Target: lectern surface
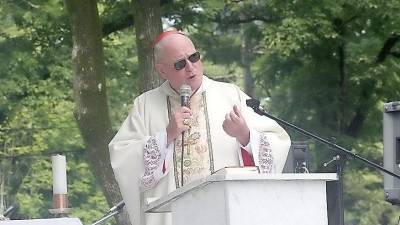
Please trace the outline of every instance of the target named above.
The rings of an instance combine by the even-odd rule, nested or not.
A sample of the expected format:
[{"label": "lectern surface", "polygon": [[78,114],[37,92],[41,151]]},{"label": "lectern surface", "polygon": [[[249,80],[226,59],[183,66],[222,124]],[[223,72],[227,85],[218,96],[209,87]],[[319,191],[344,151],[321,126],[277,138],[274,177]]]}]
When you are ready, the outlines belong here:
[{"label": "lectern surface", "polygon": [[300,173],[265,174],[214,174],[198,180],[196,180],[172,192],[167,195],[150,202],[149,201],[144,210],[145,212],[150,213],[170,212],[171,210],[170,205],[175,201],[179,199],[187,193],[192,191],[201,189],[208,185],[212,183],[219,182],[225,182],[230,181],[234,182],[253,181],[297,181],[313,181],[330,181],[337,180],[337,174],[333,173],[307,173],[309,174]]},{"label": "lectern surface", "polygon": [[50,219],[42,219],[22,220],[16,220],[0,221],[0,224],[3,225],[82,225],[81,221],[77,218],[54,218]]}]

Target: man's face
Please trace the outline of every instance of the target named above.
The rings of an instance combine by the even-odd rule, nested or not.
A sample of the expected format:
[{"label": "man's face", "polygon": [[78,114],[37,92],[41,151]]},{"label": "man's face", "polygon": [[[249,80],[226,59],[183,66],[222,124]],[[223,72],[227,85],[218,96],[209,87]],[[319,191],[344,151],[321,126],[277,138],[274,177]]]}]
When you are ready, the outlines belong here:
[{"label": "man's face", "polygon": [[190,39],[183,35],[179,34],[172,34],[169,38],[164,46],[161,57],[160,64],[156,65],[157,70],[162,78],[168,80],[173,89],[179,91],[180,86],[183,84],[187,84],[191,86],[193,92],[199,88],[201,84],[202,80],[203,72],[203,68],[201,60],[198,56],[197,51],[194,46]]}]

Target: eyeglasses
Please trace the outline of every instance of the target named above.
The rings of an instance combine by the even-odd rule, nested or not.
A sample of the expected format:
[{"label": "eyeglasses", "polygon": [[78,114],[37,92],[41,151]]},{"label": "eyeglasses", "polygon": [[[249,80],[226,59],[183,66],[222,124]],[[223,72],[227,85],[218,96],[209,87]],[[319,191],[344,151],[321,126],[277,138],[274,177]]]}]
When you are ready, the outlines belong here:
[{"label": "eyeglasses", "polygon": [[[174,68],[178,71],[184,68],[185,68],[186,64],[186,58],[185,58],[183,59],[182,59],[174,63]],[[195,62],[199,61],[200,57],[200,53],[198,52],[196,52],[194,53],[187,58],[191,63],[197,63]]]}]

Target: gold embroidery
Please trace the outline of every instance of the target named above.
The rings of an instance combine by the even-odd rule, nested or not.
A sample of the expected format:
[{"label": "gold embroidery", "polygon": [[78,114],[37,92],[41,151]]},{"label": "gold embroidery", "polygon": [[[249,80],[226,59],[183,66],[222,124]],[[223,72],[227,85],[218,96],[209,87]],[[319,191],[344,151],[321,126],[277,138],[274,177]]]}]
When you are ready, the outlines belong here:
[{"label": "gold embroidery", "polygon": [[208,115],[207,105],[206,92],[203,92],[202,95],[202,106],[200,107],[204,107],[204,113],[206,121],[207,137],[208,143],[207,141],[209,151],[210,163],[210,168],[211,174],[215,172],[214,167],[214,161],[212,145],[211,138],[210,128],[209,121],[210,121]]},{"label": "gold embroidery", "polygon": [[[209,140],[210,136],[208,123],[208,119],[205,105],[204,98],[201,94],[196,94],[190,98],[190,107],[192,110],[192,115],[189,119],[189,123],[190,129],[184,133],[184,149],[183,172],[183,183],[186,184],[192,181],[211,174],[210,168],[214,168],[210,164],[212,156],[211,148]],[[175,174],[175,182],[177,188],[181,186],[181,162],[182,136],[180,135],[174,142],[174,154],[173,154]],[[170,117],[176,110],[180,109],[180,98],[174,96],[168,98],[168,104]]]}]

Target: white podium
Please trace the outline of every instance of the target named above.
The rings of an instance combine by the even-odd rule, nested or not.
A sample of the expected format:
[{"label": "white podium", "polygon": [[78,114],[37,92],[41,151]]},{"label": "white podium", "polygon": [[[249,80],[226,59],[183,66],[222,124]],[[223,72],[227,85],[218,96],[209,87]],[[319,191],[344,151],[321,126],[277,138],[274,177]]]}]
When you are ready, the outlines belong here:
[{"label": "white podium", "polygon": [[338,175],[330,173],[296,174],[226,174],[215,174],[188,184],[176,190],[161,198],[147,204],[144,212],[149,213],[172,212],[173,225],[245,225],[328,225],[326,194],[326,182],[336,180]]}]

